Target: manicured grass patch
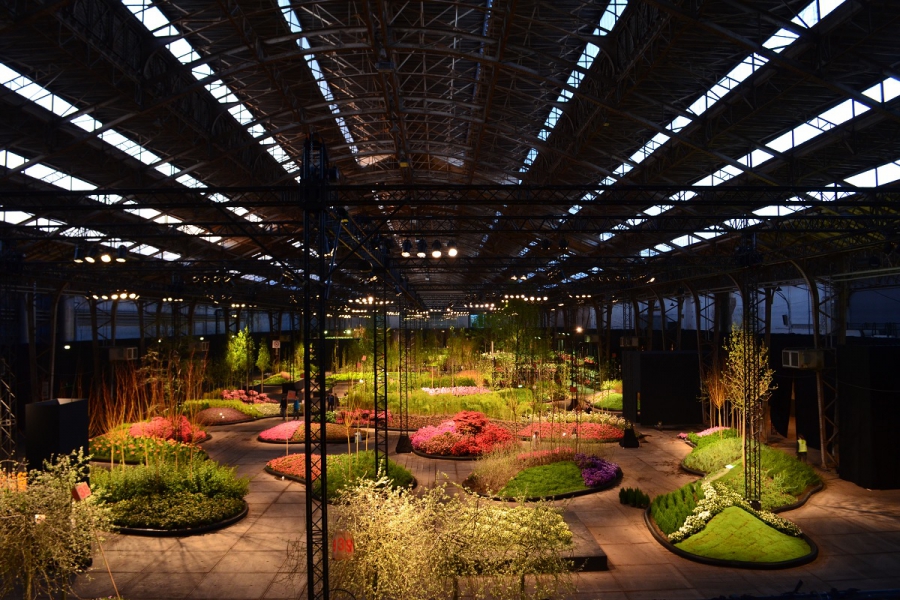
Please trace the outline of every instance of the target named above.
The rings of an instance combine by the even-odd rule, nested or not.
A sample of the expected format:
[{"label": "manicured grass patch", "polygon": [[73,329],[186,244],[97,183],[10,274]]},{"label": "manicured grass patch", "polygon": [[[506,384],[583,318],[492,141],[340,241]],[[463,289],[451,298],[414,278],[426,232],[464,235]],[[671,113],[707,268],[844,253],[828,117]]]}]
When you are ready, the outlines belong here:
[{"label": "manicured grass patch", "polygon": [[808,555],[812,548],[801,538],[787,535],[776,530],[741,508],[729,507],[711,519],[704,529],[676,545],[680,549],[693,554],[710,558],[750,562],[780,562],[800,558]]},{"label": "manicured grass patch", "polygon": [[[762,507],[767,510],[791,504],[808,488],[820,484],[821,479],[812,467],[777,449],[762,445],[761,450],[761,466],[763,474]],[[730,438],[706,441],[714,436],[701,439],[701,444],[684,459],[685,466],[709,473],[717,472],[728,464],[732,464],[737,467],[720,479],[730,488],[739,493],[743,493],[743,473],[740,467],[741,460],[742,440],[738,438]]]},{"label": "manicured grass patch", "polygon": [[246,478],[236,478],[234,468],[224,467],[211,460],[176,463],[172,462],[113,469],[94,467],[91,471],[91,479],[98,501],[110,506],[113,524],[122,527],[168,529],[179,529],[213,523],[237,514],[243,507],[242,499],[248,490],[249,482]]},{"label": "manicured grass patch", "polygon": [[593,407],[598,409],[622,411],[623,407],[623,395],[620,393],[610,392],[593,401]]},{"label": "manicured grass patch", "polygon": [[554,463],[523,469],[500,490],[498,496],[511,498],[522,497],[531,498],[551,496],[590,489],[584,483],[580,469],[574,461],[562,461]]},{"label": "manicured grass patch", "polygon": [[125,424],[108,433],[91,439],[89,443],[89,451],[93,460],[98,461],[137,463],[151,463],[170,461],[187,462],[193,459],[204,459],[208,456],[199,446],[175,441],[149,437],[134,438],[127,433],[129,425]]}]

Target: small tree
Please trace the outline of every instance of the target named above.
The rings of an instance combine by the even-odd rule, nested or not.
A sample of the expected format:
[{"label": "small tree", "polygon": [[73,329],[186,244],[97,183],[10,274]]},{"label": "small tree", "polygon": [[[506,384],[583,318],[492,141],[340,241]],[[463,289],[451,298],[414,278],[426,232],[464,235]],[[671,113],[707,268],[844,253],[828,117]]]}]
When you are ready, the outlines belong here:
[{"label": "small tree", "polygon": [[740,328],[734,327],[726,344],[727,357],[724,375],[724,388],[726,398],[731,402],[733,411],[737,416],[737,420],[742,436],[746,428],[747,408],[767,400],[775,388],[773,381],[774,370],[769,366],[768,349],[754,336],[749,336]]},{"label": "small tree", "polygon": [[259,349],[255,365],[259,370],[261,374],[261,378],[265,376],[265,372],[270,368],[271,362],[270,353],[268,347],[265,343],[261,343]]},{"label": "small tree", "polygon": [[723,409],[726,402],[725,378],[721,366],[717,364],[705,372],[701,385],[701,396],[709,401],[710,409],[710,426],[724,425],[725,421]]},{"label": "small tree", "polygon": [[226,358],[232,376],[237,378],[238,381],[244,380],[249,386],[249,375],[254,353],[255,345],[247,327],[236,334],[229,340]]}]

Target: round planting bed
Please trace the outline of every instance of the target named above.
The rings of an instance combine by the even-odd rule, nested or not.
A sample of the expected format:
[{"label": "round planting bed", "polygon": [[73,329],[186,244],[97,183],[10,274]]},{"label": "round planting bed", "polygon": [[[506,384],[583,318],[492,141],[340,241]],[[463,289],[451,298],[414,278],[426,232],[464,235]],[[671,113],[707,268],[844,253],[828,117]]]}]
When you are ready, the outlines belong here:
[{"label": "round planting bed", "polygon": [[564,493],[546,496],[519,498],[503,496],[495,496],[481,493],[472,489],[463,482],[463,487],[474,494],[492,500],[499,501],[514,502],[523,501],[527,502],[550,501],[561,500],[583,496],[606,491],[619,485],[623,477],[623,474],[620,469],[618,476],[614,479],[604,484],[591,488]]},{"label": "round planting bed", "polygon": [[818,546],[805,534],[798,536],[810,547],[810,552],[804,556],[789,560],[770,562],[756,562],[736,560],[727,560],[703,556],[685,551],[671,543],[663,532],[659,530],[652,518],[649,506],[644,512],[644,522],[653,536],[661,545],[674,554],[686,559],[703,564],[717,566],[748,569],[774,570],[791,568],[807,564],[816,559],[818,555]]},{"label": "round planting bed", "polygon": [[211,532],[227,527],[236,523],[246,517],[249,511],[249,505],[243,500],[243,508],[238,514],[214,523],[206,524],[188,528],[174,529],[156,529],[124,527],[114,527],[115,531],[122,534],[152,537],[183,537]]}]

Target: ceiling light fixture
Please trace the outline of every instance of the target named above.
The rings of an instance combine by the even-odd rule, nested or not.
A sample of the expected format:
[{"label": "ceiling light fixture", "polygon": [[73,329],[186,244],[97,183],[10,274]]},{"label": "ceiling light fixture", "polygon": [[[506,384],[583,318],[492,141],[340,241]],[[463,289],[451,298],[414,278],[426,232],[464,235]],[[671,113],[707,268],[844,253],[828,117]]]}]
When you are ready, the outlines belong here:
[{"label": "ceiling light fixture", "polygon": [[401,256],[405,258],[409,258],[411,256],[412,244],[408,238],[403,240],[401,247]]},{"label": "ceiling light fixture", "polygon": [[450,240],[447,245],[447,253],[449,257],[457,257],[458,252],[455,241]]},{"label": "ceiling light fixture", "polygon": [[101,262],[105,263],[109,263],[112,261],[112,257],[109,252],[105,251],[100,255],[100,258]]},{"label": "ceiling light fixture", "polygon": [[96,263],[97,257],[99,253],[98,249],[96,247],[92,247],[84,257],[85,262],[92,264]]},{"label": "ceiling light fixture", "polygon": [[432,245],[432,249],[431,256],[436,259],[440,258],[442,255],[442,243],[438,240],[434,240]]},{"label": "ceiling light fixture", "polygon": [[417,241],[417,251],[416,256],[419,258],[426,258],[427,254],[427,244],[422,238]]},{"label": "ceiling light fixture", "polygon": [[117,249],[116,259],[115,259],[117,263],[122,263],[126,262],[128,253],[128,249],[123,245],[119,245]]},{"label": "ceiling light fixture", "polygon": [[84,262],[85,256],[84,248],[80,246],[76,246],[74,254],[74,262],[80,264]]}]

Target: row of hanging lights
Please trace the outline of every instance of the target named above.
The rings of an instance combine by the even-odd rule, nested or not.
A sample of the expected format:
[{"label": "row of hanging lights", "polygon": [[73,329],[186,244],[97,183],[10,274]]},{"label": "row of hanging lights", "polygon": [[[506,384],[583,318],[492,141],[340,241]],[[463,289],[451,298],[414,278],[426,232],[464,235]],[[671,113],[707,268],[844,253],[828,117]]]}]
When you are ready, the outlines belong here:
[{"label": "row of hanging lights", "polygon": [[[415,256],[418,258],[427,258],[429,254],[427,242],[423,239],[417,239],[415,245]],[[435,239],[432,243],[430,254],[432,258],[437,259],[443,256],[445,249],[440,240]],[[409,258],[413,256],[414,246],[411,240],[408,238],[401,243],[401,256],[405,258]],[[451,240],[446,244],[446,255],[451,258],[457,256],[458,252],[455,242]]]}]

